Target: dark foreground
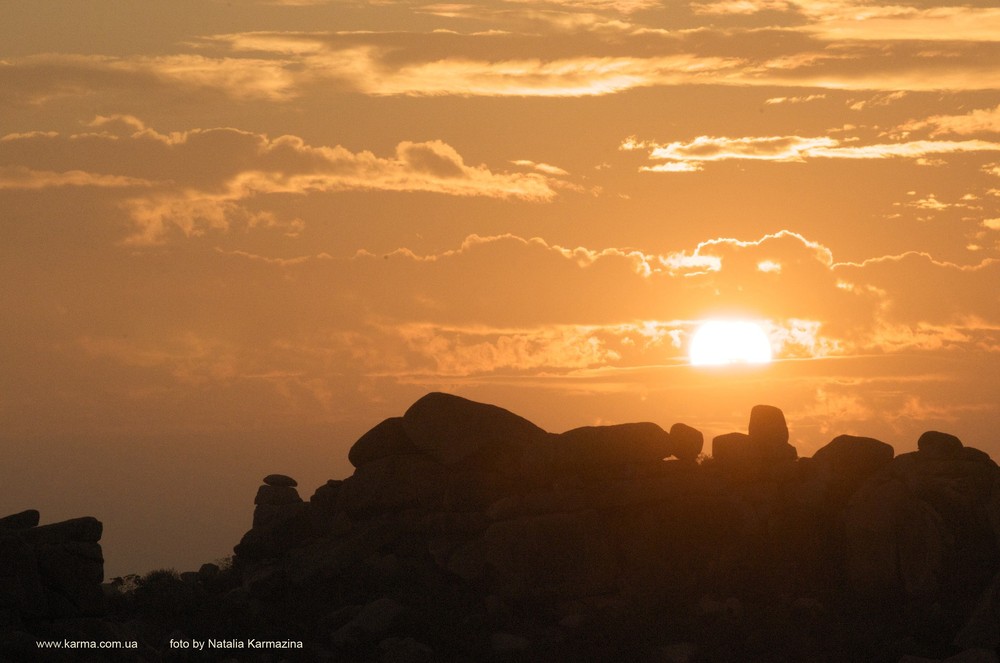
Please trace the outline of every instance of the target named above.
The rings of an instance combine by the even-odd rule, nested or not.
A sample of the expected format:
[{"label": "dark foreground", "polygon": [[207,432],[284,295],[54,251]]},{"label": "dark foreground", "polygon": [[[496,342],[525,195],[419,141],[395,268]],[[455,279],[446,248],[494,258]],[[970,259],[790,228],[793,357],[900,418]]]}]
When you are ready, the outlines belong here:
[{"label": "dark foreground", "polygon": [[555,436],[500,408],[442,394],[428,394],[404,414],[373,427],[349,452],[355,475],[323,486],[303,502],[292,478],[271,474],[257,493],[253,527],[236,547],[231,568],[207,564],[195,573],[155,572],[102,585],[101,524],[91,517],[39,527],[37,511],[0,519],[0,660],[133,661],[379,661],[390,663],[445,661],[907,661],[996,662],[1000,636],[1000,468],[985,454],[944,433],[926,432],[914,452],[895,456],[892,447],[874,439],[840,435],[811,458],[798,458],[779,409],[754,407],[747,432],[716,437],[713,458],[703,459],[701,432],[679,423],[668,431],[649,423],[582,428]]}]

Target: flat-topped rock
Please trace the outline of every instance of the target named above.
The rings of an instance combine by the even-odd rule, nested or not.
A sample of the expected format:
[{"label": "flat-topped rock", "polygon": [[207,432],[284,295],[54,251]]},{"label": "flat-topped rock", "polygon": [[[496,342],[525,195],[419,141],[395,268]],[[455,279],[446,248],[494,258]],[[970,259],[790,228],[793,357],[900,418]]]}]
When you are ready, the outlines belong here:
[{"label": "flat-topped rock", "polygon": [[95,543],[100,541],[103,531],[103,524],[94,517],[82,517],[60,522],[41,526],[25,530],[22,535],[27,540],[32,543],[51,543],[55,544],[69,542]]},{"label": "flat-topped rock", "polygon": [[297,481],[289,476],[281,474],[270,474],[263,478],[263,483],[269,486],[282,487],[297,487]]},{"label": "flat-topped rock", "polygon": [[891,461],[894,456],[894,450],[892,446],[876,439],[845,434],[835,438],[826,445],[815,452],[813,459],[827,466],[834,472],[841,475],[864,476],[871,474]]},{"label": "flat-topped rock", "polygon": [[0,531],[11,530],[20,530],[29,529],[35,527],[39,524],[40,514],[37,510],[31,509],[0,518]]}]

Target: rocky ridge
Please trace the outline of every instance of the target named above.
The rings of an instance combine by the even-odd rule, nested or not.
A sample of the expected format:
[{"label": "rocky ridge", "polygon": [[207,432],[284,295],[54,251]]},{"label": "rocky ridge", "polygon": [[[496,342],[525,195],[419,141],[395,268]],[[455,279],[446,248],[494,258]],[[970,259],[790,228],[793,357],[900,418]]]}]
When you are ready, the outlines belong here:
[{"label": "rocky ridge", "polygon": [[[17,553],[0,557],[0,642],[23,643],[43,629],[86,622],[92,631],[125,634],[142,642],[130,660],[325,661],[752,661],[997,661],[1000,644],[1000,468],[983,452],[946,433],[930,431],[919,437],[916,452],[896,455],[892,447],[876,439],[840,434],[810,458],[799,458],[781,410],[765,404],[752,408],[747,431],[715,437],[712,457],[702,456],[703,435],[691,426],[676,422],[668,431],[653,422],[583,427],[555,435],[500,407],[431,392],[403,413],[374,426],[350,448],[353,476],[329,481],[304,501],[292,477],[267,475],[254,500],[253,525],[236,547],[231,570],[206,565],[197,573],[162,575],[131,593],[98,605],[99,580],[94,566],[64,566],[62,576],[41,562],[48,544],[96,562],[100,554],[93,524],[37,527],[37,513],[0,519],[0,547]],[[169,638],[292,638],[305,648],[282,653],[241,650],[192,658],[167,647]]]},{"label": "rocky ridge", "polygon": [[310,637],[330,660],[627,660],[922,660],[939,660],[956,655],[994,661],[1000,640],[1000,469],[987,455],[942,432],[924,433],[915,452],[895,456],[892,446],[871,438],[840,435],[810,458],[798,458],[781,409],[764,405],[753,407],[747,433],[730,433],[713,439],[714,458],[699,460],[704,438],[696,429],[678,422],[667,431],[652,423],[586,427],[552,435],[505,409],[434,392],[417,401],[403,416],[387,419],[360,438],[348,453],[356,472],[346,480],[326,482],[306,503],[290,496],[244,536],[234,558],[249,596],[270,606],[280,605],[311,625]]}]

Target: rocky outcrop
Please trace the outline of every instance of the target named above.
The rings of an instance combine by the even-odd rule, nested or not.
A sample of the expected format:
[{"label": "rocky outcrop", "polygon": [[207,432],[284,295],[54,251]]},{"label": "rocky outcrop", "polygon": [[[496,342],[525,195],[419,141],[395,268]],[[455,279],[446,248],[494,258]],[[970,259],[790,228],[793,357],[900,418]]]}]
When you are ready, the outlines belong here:
[{"label": "rocky outcrop", "polygon": [[713,457],[701,460],[703,434],[682,423],[665,430],[655,423],[584,427],[554,435],[501,408],[445,394],[428,394],[401,416],[385,420],[360,438],[349,453],[354,475],[322,485],[306,503],[283,497],[275,520],[257,519],[235,552],[249,597],[309,625],[317,651],[335,660],[614,660],[812,660],[894,660],[906,654],[946,656],[989,645],[997,607],[994,574],[1000,572],[1000,472],[988,456],[934,432],[922,437],[917,453],[895,456],[891,446],[871,438],[840,435],[810,458],[798,458],[781,409],[760,405],[751,410],[748,430],[714,438]]},{"label": "rocky outcrop", "polygon": [[35,621],[97,616],[105,612],[101,584],[103,580],[103,554],[99,543],[102,533],[102,524],[94,518],[87,517],[39,526],[39,511],[29,510],[0,519],[0,625],[7,626]]}]

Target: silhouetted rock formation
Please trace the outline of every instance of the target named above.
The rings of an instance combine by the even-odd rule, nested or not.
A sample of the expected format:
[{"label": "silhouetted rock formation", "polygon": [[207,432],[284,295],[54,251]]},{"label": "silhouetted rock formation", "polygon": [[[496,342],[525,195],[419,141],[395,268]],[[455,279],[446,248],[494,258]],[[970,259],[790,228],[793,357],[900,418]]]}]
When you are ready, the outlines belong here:
[{"label": "silhouetted rock formation", "polygon": [[5,624],[15,624],[23,620],[53,619],[101,615],[104,609],[101,585],[103,578],[103,557],[99,543],[102,533],[102,524],[94,518],[84,517],[38,527],[39,511],[30,510],[0,519],[0,621]]},{"label": "silhouetted rock formation", "polygon": [[103,555],[99,542],[102,535],[102,524],[93,517],[85,517],[39,526],[39,511],[29,510],[0,519],[0,660],[20,661],[49,660],[41,657],[34,644],[35,637],[89,639],[104,628],[92,619],[105,614],[105,603],[101,584],[103,580]]},{"label": "silhouetted rock formation", "polygon": [[[927,432],[918,441],[918,451],[895,456],[892,446],[871,438],[840,435],[809,458],[798,458],[782,411],[767,405],[753,407],[747,430],[715,437],[712,457],[702,457],[703,433],[678,422],[667,431],[652,422],[586,427],[555,435],[502,408],[434,392],[364,434],[348,452],[355,474],[323,484],[304,502],[292,477],[268,474],[255,499],[253,525],[236,547],[232,569],[206,563],[197,573],[152,572],[130,592],[109,594],[110,617],[89,623],[89,632],[126,633],[142,643],[133,660],[198,661],[168,647],[171,637],[301,640],[304,649],[283,653],[225,652],[239,661],[377,661],[389,663],[452,661],[825,661],[922,662],[997,661],[1000,630],[1000,468],[986,455],[946,433]],[[100,537],[100,524],[88,518],[39,528],[36,512],[0,518],[0,654],[30,652],[31,619],[53,617],[69,601],[78,615],[99,608],[86,600],[99,578],[85,556]],[[4,648],[13,630],[23,648]]]},{"label": "silhouetted rock formation", "polygon": [[360,438],[349,453],[355,475],[320,487],[308,502],[283,504],[272,520],[256,523],[236,549],[235,565],[251,598],[270,612],[304,623],[315,655],[336,660],[708,660],[897,660],[906,654],[938,657],[997,646],[1000,634],[998,535],[1000,531],[1000,471],[988,456],[943,433],[925,433],[916,452],[895,457],[891,446],[870,438],[840,435],[810,458],[797,458],[782,411],[763,404],[752,409],[748,431],[715,437],[712,458],[697,464],[704,436],[686,424],[673,424],[669,433],[654,423],[585,427],[554,435],[501,408],[435,392],[419,400],[401,417],[386,419]]}]

